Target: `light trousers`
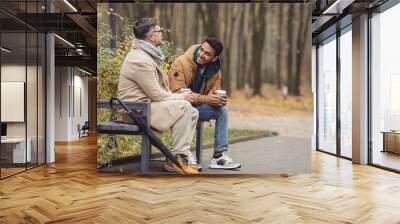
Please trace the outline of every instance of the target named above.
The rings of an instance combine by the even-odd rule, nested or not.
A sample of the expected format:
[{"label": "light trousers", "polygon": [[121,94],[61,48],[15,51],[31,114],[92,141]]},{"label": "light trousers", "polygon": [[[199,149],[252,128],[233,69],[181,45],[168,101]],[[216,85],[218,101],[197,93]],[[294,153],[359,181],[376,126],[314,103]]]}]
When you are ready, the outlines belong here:
[{"label": "light trousers", "polygon": [[180,105],[181,108],[184,112],[182,116],[173,124],[171,128],[172,142],[171,153],[175,155],[179,154],[188,155],[190,152],[191,143],[194,136],[199,115],[198,110],[193,107],[189,102],[185,101],[186,102]]}]

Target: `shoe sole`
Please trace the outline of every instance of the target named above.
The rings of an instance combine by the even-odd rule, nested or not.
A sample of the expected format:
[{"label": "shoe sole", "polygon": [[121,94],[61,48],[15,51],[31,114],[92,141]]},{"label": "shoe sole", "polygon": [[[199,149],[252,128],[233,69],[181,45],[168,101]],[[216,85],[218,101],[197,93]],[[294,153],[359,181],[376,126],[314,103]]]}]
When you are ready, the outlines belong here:
[{"label": "shoe sole", "polygon": [[176,173],[183,174],[187,174],[182,170],[177,170],[169,166],[165,166],[164,164],[164,170],[168,171],[167,172]]},{"label": "shoe sole", "polygon": [[209,168],[212,169],[221,169],[230,170],[237,169],[241,168],[241,164],[236,164],[238,165],[227,167],[228,166],[216,165],[210,165]]},{"label": "shoe sole", "polygon": [[166,170],[168,172],[183,174],[199,174],[199,172],[200,171],[196,170],[198,172],[186,172],[183,170],[182,169],[178,170],[168,166],[164,166],[164,170]]},{"label": "shoe sole", "polygon": [[196,169],[197,171],[201,171],[202,169],[202,167],[196,167],[198,168],[193,168]]}]

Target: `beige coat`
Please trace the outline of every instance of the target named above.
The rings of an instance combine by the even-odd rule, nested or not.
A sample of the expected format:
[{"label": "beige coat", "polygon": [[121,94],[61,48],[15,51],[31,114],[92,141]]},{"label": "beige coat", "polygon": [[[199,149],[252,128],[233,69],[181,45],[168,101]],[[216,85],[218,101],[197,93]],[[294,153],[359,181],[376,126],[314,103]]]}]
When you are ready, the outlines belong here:
[{"label": "beige coat", "polygon": [[[173,63],[168,73],[169,80],[170,84],[170,88],[172,92],[176,92],[182,88],[189,88],[193,81],[194,76],[196,72],[197,67],[193,59],[193,54],[195,50],[199,45],[193,45],[182,55],[177,58]],[[208,80],[203,88],[204,90],[203,94],[207,95],[211,90],[217,89],[221,89],[221,70],[220,70]],[[201,104],[205,103],[205,96],[193,92],[194,98],[193,105]]]},{"label": "beige coat", "polygon": [[168,78],[161,68],[157,64],[150,55],[138,47],[133,45],[126,57],[121,68],[118,89],[118,98],[125,101],[146,101],[151,102],[151,116],[150,123],[151,127],[161,132],[166,130],[172,126],[184,113],[182,106],[189,103],[183,99],[185,97],[181,94],[173,93],[169,90],[169,85]]}]

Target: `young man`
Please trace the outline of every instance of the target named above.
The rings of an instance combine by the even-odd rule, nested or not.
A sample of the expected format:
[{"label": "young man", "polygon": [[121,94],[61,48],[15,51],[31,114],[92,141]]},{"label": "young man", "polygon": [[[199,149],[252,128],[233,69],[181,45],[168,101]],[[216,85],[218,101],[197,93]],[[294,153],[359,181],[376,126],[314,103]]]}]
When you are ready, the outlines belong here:
[{"label": "young man", "polygon": [[182,168],[182,169],[167,159],[164,168],[169,171],[192,174],[197,174],[199,171],[188,164],[188,158],[192,157],[190,150],[192,139],[194,135],[198,117],[198,111],[192,107],[193,96],[189,92],[183,93],[172,93],[169,89],[169,85],[168,78],[162,69],[162,65],[164,57],[161,51],[158,47],[162,40],[162,30],[155,19],[151,18],[143,18],[136,22],[133,30],[136,38],[133,42],[132,47],[125,59],[122,65],[118,88],[118,96],[121,100],[130,101],[147,101],[151,102],[151,113],[150,124],[153,129],[162,132],[170,128],[172,129],[172,147],[171,151],[176,157]]},{"label": "young man", "polygon": [[[226,96],[217,95],[215,91],[221,89],[220,55],[223,49],[222,43],[216,38],[208,37],[202,44],[192,46],[181,56],[176,59],[169,70],[168,75],[170,82],[170,88],[174,93],[184,88],[191,88],[193,99],[192,103],[199,112],[199,121],[207,121],[211,119],[216,120],[215,132],[214,153],[209,166],[210,168],[219,169],[233,169],[240,168],[241,163],[234,163],[232,159],[228,157],[225,153],[228,149],[228,109],[226,106],[227,101]],[[193,159],[189,159],[190,163],[193,164]]]}]

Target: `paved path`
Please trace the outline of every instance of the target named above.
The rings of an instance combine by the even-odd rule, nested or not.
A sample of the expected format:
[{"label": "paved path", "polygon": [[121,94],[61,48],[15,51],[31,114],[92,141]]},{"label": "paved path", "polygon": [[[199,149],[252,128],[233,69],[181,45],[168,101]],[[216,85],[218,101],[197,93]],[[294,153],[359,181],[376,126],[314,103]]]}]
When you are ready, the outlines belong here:
[{"label": "paved path", "polygon": [[231,116],[229,120],[229,128],[250,129],[265,129],[275,131],[281,136],[295,137],[304,138],[311,138],[313,131],[313,114],[306,114],[304,115],[298,115],[276,116],[257,116],[239,117],[235,117]]}]

